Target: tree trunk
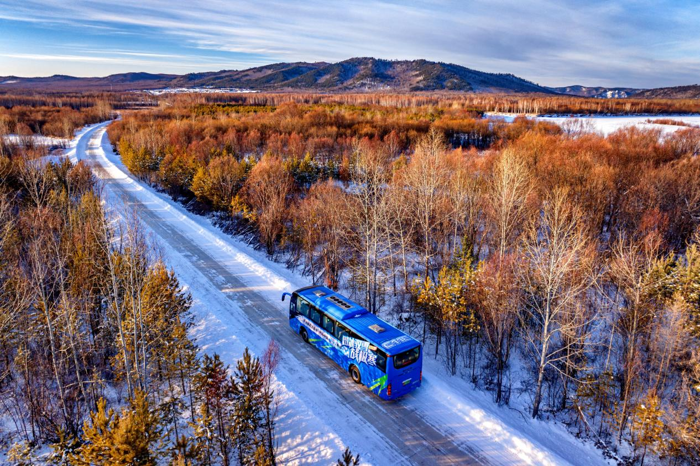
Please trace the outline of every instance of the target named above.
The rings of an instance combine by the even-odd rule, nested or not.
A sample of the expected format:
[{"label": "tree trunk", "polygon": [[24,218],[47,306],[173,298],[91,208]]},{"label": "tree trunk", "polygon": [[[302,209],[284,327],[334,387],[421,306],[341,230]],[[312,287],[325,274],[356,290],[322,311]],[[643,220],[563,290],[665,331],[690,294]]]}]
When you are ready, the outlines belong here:
[{"label": "tree trunk", "polygon": [[544,370],[544,366],[541,365],[538,371],[538,376],[536,388],[535,397],[533,403],[533,408],[532,417],[537,418],[539,413],[539,409],[541,401],[541,394],[543,378]]}]

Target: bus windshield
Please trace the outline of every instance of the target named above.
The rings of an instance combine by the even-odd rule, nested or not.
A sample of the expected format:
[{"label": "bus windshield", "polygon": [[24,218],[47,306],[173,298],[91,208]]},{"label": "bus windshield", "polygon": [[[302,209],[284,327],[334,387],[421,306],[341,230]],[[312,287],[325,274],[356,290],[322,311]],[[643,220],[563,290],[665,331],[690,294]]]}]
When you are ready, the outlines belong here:
[{"label": "bus windshield", "polygon": [[414,348],[406,351],[397,355],[393,356],[393,363],[395,369],[401,369],[406,367],[414,363],[419,359],[420,355],[420,345]]}]

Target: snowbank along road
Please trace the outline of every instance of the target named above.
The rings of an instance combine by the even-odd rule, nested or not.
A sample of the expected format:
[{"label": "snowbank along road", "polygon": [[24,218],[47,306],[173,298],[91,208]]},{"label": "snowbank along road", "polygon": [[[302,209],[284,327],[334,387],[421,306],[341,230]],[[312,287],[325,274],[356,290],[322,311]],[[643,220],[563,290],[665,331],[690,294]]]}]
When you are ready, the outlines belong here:
[{"label": "snowbank along road", "polygon": [[278,431],[280,461],[285,464],[333,464],[346,445],[360,455],[364,464],[428,464],[433,465],[468,464],[605,464],[594,448],[580,444],[561,431],[539,421],[525,423],[529,432],[522,432],[522,420],[502,419],[488,411],[494,408],[476,404],[447,382],[436,365],[424,368],[424,382],[422,388],[392,403],[381,400],[363,387],[353,384],[349,376],[322,354],[302,341],[289,327],[285,305],[280,302],[280,293],[309,284],[278,264],[270,263],[262,256],[219,231],[206,219],[192,215],[180,206],[131,177],[112,150],[106,135],[107,122],[86,128],[78,134],[68,154],[73,161],[85,160],[104,184],[104,195],[108,210],[123,216],[127,209],[135,213],[163,251],[167,261],[193,296],[194,337],[204,352],[218,352],[226,363],[233,364],[247,345],[254,354],[261,354],[270,339],[276,340],[282,348],[282,361],[276,375],[275,388],[280,401]]}]

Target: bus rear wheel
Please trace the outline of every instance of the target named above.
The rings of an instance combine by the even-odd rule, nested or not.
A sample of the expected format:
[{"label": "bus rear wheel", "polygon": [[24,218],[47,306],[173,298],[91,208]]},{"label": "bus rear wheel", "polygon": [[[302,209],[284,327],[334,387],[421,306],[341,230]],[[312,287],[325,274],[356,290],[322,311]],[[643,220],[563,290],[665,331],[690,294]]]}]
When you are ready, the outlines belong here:
[{"label": "bus rear wheel", "polygon": [[356,366],[351,366],[349,371],[353,381],[357,384],[361,384],[361,376],[359,370]]},{"label": "bus rear wheel", "polygon": [[309,343],[308,334],[305,328],[303,328],[300,330],[300,334],[304,342]]}]

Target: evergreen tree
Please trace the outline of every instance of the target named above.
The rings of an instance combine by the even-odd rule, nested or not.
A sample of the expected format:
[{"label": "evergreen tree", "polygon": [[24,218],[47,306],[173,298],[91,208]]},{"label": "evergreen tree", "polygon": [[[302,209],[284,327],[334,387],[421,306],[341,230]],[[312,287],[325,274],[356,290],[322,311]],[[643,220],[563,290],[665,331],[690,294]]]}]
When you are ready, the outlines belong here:
[{"label": "evergreen tree", "polygon": [[216,445],[215,449],[224,466],[231,464],[231,445],[230,438],[236,438],[236,433],[232,426],[232,421],[234,414],[231,401],[232,393],[232,381],[228,376],[228,367],[223,364],[217,353],[212,357],[205,355],[202,361],[200,370],[195,377],[195,388],[203,406],[200,410],[200,415],[197,421],[200,430],[200,437],[197,441],[199,445],[203,445],[204,439],[201,435],[207,435],[206,445]]},{"label": "evergreen tree", "polygon": [[16,466],[33,466],[36,462],[35,448],[28,441],[24,441],[13,444],[7,452],[7,460],[9,465]]},{"label": "evergreen tree", "polygon": [[341,458],[337,462],[337,466],[358,466],[360,462],[360,456],[358,453],[354,458],[348,446],[346,448]]},{"label": "evergreen tree", "polygon": [[216,426],[214,424],[213,418],[209,412],[207,404],[203,403],[199,407],[199,411],[190,426],[192,429],[191,456],[193,457],[195,464],[208,465],[212,464],[213,459],[216,455],[214,439]]},{"label": "evergreen tree", "polygon": [[86,443],[76,450],[75,454],[70,455],[69,462],[75,466],[102,465],[125,466],[156,466],[158,459],[161,455],[161,428],[159,415],[150,406],[145,394],[141,391],[137,390],[128,407],[123,408],[118,416],[113,409],[106,410],[106,400],[100,398],[96,411],[91,413],[90,420],[85,422],[83,433],[83,437]]},{"label": "evergreen tree", "polygon": [[452,374],[456,374],[457,364],[457,357],[463,335],[474,335],[479,328],[477,320],[470,300],[478,273],[471,265],[471,259],[465,255],[458,260],[453,266],[442,268],[439,273],[437,282],[433,283],[430,277],[426,277],[422,287],[418,288],[417,303],[426,311],[429,318],[436,324],[438,332],[438,346],[443,333],[447,342],[446,346],[448,355],[447,364]]},{"label": "evergreen tree", "polygon": [[264,423],[264,429],[265,444],[262,452],[266,454],[268,464],[276,465],[275,452],[276,445],[275,438],[275,429],[277,409],[277,403],[272,386],[272,376],[278,365],[280,360],[280,349],[279,344],[272,339],[263,355],[261,363],[262,367],[263,383],[261,393],[261,399],[263,407]]},{"label": "evergreen tree", "polygon": [[643,452],[641,457],[640,464],[643,465],[648,448],[657,451],[663,442],[662,435],[664,427],[662,416],[663,412],[660,407],[659,398],[654,394],[650,393],[643,401],[634,408],[632,415],[632,424],[630,428],[636,448],[643,447]]},{"label": "evergreen tree", "polygon": [[255,463],[256,451],[259,448],[267,449],[264,432],[264,409],[262,395],[264,384],[262,367],[258,358],[252,356],[246,347],[242,358],[238,362],[233,379],[232,394],[234,409],[234,422],[232,428],[232,435],[235,439],[239,463],[243,465]]}]

